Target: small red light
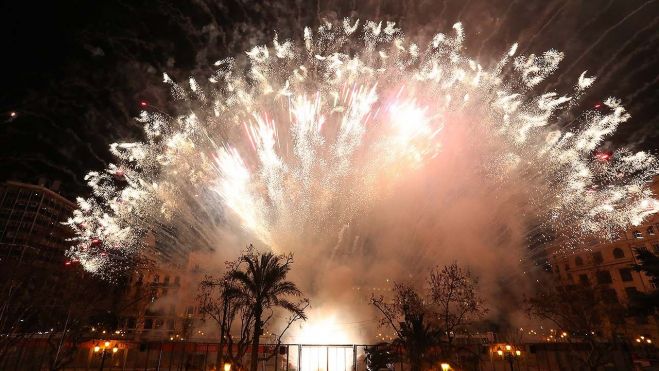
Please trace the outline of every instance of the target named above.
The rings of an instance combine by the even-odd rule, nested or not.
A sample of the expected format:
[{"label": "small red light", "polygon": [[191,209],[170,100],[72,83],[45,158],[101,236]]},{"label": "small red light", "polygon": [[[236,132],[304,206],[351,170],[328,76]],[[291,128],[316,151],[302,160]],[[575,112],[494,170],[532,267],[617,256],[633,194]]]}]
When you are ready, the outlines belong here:
[{"label": "small red light", "polygon": [[72,264],[72,262],[70,261],[66,261],[65,264],[66,265],[68,266]]},{"label": "small red light", "polygon": [[141,100],[143,101],[139,101],[141,102],[139,103],[141,107],[146,107],[148,106],[148,102],[144,100]]},{"label": "small red light", "polygon": [[594,107],[595,109],[599,109],[602,108],[603,104],[600,102],[596,102],[598,103],[595,103]]},{"label": "small red light", "polygon": [[10,116],[11,118],[15,118],[17,115],[18,114],[14,111],[12,111],[11,113],[10,111]]},{"label": "small red light", "polygon": [[608,152],[597,152],[595,155],[596,159],[602,162],[606,162],[610,160],[612,156],[612,153]]}]

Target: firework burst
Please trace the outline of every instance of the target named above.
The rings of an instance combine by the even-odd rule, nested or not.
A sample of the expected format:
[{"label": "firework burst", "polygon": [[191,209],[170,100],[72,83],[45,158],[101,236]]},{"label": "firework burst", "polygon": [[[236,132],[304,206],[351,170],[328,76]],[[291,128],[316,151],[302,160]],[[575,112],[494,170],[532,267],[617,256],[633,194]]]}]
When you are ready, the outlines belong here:
[{"label": "firework burst", "polygon": [[[314,30],[307,28],[300,43],[275,37],[271,45],[254,47],[242,57],[217,61],[214,73],[205,81],[194,79],[178,84],[164,74],[181,113],[173,117],[148,106],[137,119],[144,124],[145,141],[112,144],[111,150],[118,160],[101,172],[90,172],[86,177],[94,195],[78,201],[79,208],[67,223],[76,231],[75,244],[68,253],[88,270],[103,275],[121,268],[126,260],[143,250],[147,234],[156,236],[156,249],[167,258],[196,249],[221,248],[231,234],[254,238],[276,250],[318,249],[333,257],[343,240],[347,227],[402,191],[409,179],[423,178],[435,184],[451,182],[462,173],[476,174],[472,181],[483,182],[494,197],[515,200],[514,212],[562,234],[577,238],[590,235],[609,236],[659,210],[659,205],[644,183],[658,171],[657,159],[648,153],[624,151],[603,154],[597,151],[602,141],[630,117],[619,100],[607,97],[599,107],[574,115],[579,100],[596,79],[582,72],[569,92],[534,93],[557,68],[564,54],[553,49],[540,55],[516,56],[516,43],[492,66],[483,66],[463,52],[464,30],[458,23],[449,34],[437,34],[425,45],[408,40],[392,22],[346,20],[340,24],[327,23]],[[459,158],[462,167],[449,166]],[[426,203],[439,199],[434,194]]]}]

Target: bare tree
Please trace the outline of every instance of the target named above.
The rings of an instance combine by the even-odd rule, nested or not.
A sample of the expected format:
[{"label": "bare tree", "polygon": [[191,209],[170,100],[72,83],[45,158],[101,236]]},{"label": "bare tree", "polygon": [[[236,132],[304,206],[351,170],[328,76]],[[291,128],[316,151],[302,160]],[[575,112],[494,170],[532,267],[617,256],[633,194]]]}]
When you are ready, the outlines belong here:
[{"label": "bare tree", "polygon": [[439,324],[445,341],[442,347],[443,357],[450,359],[454,356],[453,341],[458,330],[466,331],[469,324],[485,315],[487,310],[484,306],[484,300],[478,296],[478,281],[477,277],[472,276],[470,272],[459,267],[456,262],[442,268],[437,267],[431,271],[429,279],[431,301],[436,307]]},{"label": "bare tree", "polygon": [[371,304],[382,314],[381,325],[391,328],[397,334],[394,344],[403,350],[412,371],[422,370],[431,366],[435,361],[452,359],[456,363],[453,341],[456,331],[466,331],[471,323],[485,314],[484,301],[477,295],[478,279],[454,263],[441,269],[438,267],[432,270],[427,281],[428,293],[420,294],[412,286],[396,283],[393,290],[395,296],[389,301],[382,296],[371,296]]},{"label": "bare tree", "polygon": [[432,320],[438,316],[433,307],[429,305],[415,289],[407,285],[394,283],[394,298],[389,302],[382,296],[371,296],[371,303],[382,315],[380,324],[393,330],[397,336],[393,345],[401,349],[410,366],[412,371],[419,371],[431,366],[437,357],[433,350],[440,344],[440,330]]},{"label": "bare tree", "polygon": [[[241,310],[242,303],[240,299],[240,293],[230,280],[227,273],[218,278],[214,278],[211,276],[206,276],[199,286],[199,293],[197,299],[201,313],[209,317],[217,323],[219,327],[219,348],[217,356],[217,364],[220,365],[224,363],[225,359],[224,349],[227,337],[230,336],[230,333],[236,313]],[[230,268],[230,262],[226,265]]]},{"label": "bare tree", "polygon": [[582,369],[596,370],[610,360],[610,355],[615,346],[614,337],[606,334],[612,335],[616,326],[623,320],[624,309],[617,301],[612,299],[606,288],[587,285],[548,285],[543,286],[533,297],[526,299],[526,311],[532,317],[548,321],[555,325],[560,333],[565,333],[563,340],[571,344],[570,348],[571,358],[578,362]]},{"label": "bare tree", "polygon": [[113,331],[116,325],[114,306],[121,287],[110,284],[87,274],[78,266],[71,266],[58,270],[34,270],[32,265],[15,266],[4,292],[3,303],[0,315],[0,368],[10,367],[8,358],[11,348],[22,346],[27,339],[41,338],[46,348],[44,360],[48,361],[49,370],[57,370],[63,368],[72,361],[79,345],[93,337],[92,327]]}]

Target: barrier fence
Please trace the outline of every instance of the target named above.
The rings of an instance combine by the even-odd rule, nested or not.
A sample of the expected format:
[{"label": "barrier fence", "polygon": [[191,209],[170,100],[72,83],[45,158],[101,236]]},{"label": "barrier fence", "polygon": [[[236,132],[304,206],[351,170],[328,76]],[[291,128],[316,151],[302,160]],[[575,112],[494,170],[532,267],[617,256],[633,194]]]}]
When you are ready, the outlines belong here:
[{"label": "barrier fence", "polygon": [[[78,346],[70,357],[72,348],[67,343],[57,348],[42,339],[17,341],[11,345],[0,358],[0,370],[50,370],[56,356],[60,361],[67,358],[67,364],[60,370],[209,370],[224,371],[224,365],[218,365],[218,343],[170,341],[154,342],[143,342],[116,340],[98,340],[86,342]],[[327,345],[283,344],[279,348],[267,344],[260,347],[260,356],[271,355],[269,359],[259,361],[259,371],[366,371],[366,351],[370,345]],[[568,350],[564,344],[539,343],[518,345],[519,354],[511,357],[501,356],[496,352],[496,345],[475,344],[462,347],[460,354],[461,369],[484,371],[525,370],[529,371],[578,370],[574,349]],[[644,355],[626,346],[620,346],[609,352],[609,360],[600,370],[636,370],[641,362],[649,362],[652,358],[649,353]],[[409,366],[401,362],[389,365],[389,371],[409,371]],[[244,367],[249,367],[249,351],[241,362]]]}]

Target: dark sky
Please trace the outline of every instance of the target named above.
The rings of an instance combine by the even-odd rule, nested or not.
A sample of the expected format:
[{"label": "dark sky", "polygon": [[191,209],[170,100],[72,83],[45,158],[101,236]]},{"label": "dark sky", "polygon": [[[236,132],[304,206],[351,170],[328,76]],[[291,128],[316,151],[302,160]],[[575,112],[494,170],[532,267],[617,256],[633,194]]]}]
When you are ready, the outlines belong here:
[{"label": "dark sky", "polygon": [[[276,28],[281,36],[296,37],[305,25],[316,24],[322,18],[335,19],[347,16],[375,19],[392,19],[401,22],[406,33],[426,35],[448,31],[454,22],[463,21],[467,34],[467,50],[485,63],[497,59],[515,40],[520,42],[519,55],[555,48],[566,52],[566,58],[548,88],[570,87],[584,69],[599,76],[597,84],[582,101],[585,107],[612,95],[620,98],[633,116],[606,145],[616,149],[622,146],[655,151],[659,148],[659,58],[659,1],[635,0],[521,0],[515,1],[487,0],[363,1],[260,1],[242,0],[220,1],[94,1],[69,0],[65,1],[5,1],[0,7],[0,32],[3,64],[0,93],[0,178],[32,181],[41,176],[61,180],[69,193],[85,192],[83,177],[88,170],[101,168],[111,159],[107,147],[116,140],[140,138],[141,126],[132,119],[138,112],[141,99],[166,110],[168,97],[161,83],[162,71],[181,79],[193,75],[205,75],[215,60],[238,53],[251,45],[270,41]],[[10,112],[17,112],[16,118],[10,118]]]}]

